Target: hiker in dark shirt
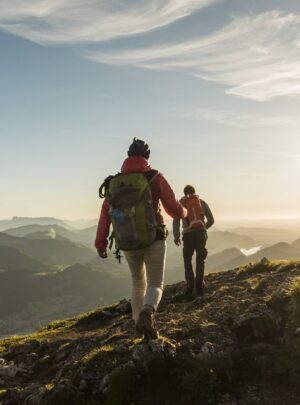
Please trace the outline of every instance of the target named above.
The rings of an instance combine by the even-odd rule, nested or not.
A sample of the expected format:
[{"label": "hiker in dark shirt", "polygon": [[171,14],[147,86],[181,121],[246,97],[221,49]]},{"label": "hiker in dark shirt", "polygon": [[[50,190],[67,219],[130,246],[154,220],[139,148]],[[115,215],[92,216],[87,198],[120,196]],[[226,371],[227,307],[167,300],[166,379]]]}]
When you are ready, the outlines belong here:
[{"label": "hiker in dark shirt", "polygon": [[[203,295],[204,280],[204,262],[207,256],[206,242],[207,240],[207,231],[214,223],[214,218],[210,209],[207,203],[195,194],[195,188],[188,184],[184,189],[184,197],[180,200],[182,204],[187,210],[188,216],[182,220],[182,231],[183,253],[185,272],[185,277],[187,284],[186,294],[191,294],[195,286],[196,295]],[[173,219],[173,228],[174,242],[178,247],[181,243],[180,235],[180,219]],[[196,251],[196,278],[194,274],[192,262],[192,258],[195,251]]]}]

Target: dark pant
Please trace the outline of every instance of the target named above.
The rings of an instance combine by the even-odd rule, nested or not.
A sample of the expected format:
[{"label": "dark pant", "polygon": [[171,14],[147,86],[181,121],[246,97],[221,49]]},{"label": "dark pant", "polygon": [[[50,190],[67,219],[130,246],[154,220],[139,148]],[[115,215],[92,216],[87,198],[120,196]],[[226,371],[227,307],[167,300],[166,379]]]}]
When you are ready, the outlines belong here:
[{"label": "dark pant", "polygon": [[[195,230],[184,234],[183,239],[183,253],[185,272],[185,276],[187,283],[189,287],[194,287],[195,283],[197,293],[202,292],[202,288],[204,275],[204,262],[207,256],[207,251],[205,247],[207,239],[207,234],[205,229],[201,229],[199,230]],[[196,278],[194,275],[192,261],[194,251],[196,251]]]}]

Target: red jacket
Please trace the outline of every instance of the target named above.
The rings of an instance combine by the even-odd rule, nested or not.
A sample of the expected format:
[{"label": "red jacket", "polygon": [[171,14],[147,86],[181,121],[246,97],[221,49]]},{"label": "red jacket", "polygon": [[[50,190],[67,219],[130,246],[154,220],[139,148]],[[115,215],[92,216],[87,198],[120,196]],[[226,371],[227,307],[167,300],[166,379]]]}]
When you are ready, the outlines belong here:
[{"label": "red jacket", "polygon": [[[154,208],[156,212],[157,220],[158,224],[163,224],[164,222],[161,212],[160,200],[165,210],[171,217],[180,219],[186,217],[186,211],[181,204],[177,201],[173,191],[163,175],[159,173],[153,180],[150,186],[152,194]],[[110,222],[109,211],[109,205],[106,199],[102,206],[98,225],[95,243],[95,247],[101,250],[105,250],[108,244],[107,239],[109,235]],[[133,156],[127,158],[124,162],[121,169],[121,173],[126,174],[131,173],[142,172],[142,173],[152,170],[147,160],[140,156]]]}]

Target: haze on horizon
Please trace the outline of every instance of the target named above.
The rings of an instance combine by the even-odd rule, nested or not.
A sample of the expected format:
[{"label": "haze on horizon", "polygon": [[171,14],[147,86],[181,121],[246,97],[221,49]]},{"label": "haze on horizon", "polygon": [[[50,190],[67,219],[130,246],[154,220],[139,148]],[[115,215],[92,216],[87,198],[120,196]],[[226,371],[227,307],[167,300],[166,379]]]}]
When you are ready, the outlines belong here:
[{"label": "haze on horizon", "polygon": [[194,184],[200,196],[210,204],[217,221],[283,222],[292,225],[300,222],[300,139],[299,135],[300,55],[299,29],[300,25],[300,3],[295,0],[267,0],[250,4],[245,0],[180,0],[175,3],[170,0],[136,0],[125,6],[121,0],[99,2],[58,0],[54,3],[35,0],[0,0],[0,83],[1,87],[0,154],[0,219],[15,216],[52,216],[65,219],[97,218],[101,203],[97,197],[99,185],[106,176],[119,170],[133,136],[147,140],[151,147],[151,164],[165,175],[179,198],[186,183]]}]

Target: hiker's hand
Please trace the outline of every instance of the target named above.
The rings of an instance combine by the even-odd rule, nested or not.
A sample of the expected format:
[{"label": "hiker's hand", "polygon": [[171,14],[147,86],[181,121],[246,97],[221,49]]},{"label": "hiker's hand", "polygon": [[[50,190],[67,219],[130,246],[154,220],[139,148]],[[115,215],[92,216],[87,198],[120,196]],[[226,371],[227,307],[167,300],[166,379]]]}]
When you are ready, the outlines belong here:
[{"label": "hiker's hand", "polygon": [[97,249],[98,255],[102,258],[106,258],[108,257],[107,250]]},{"label": "hiker's hand", "polygon": [[174,242],[177,246],[180,246],[181,244],[181,240],[179,239],[175,239]]}]

